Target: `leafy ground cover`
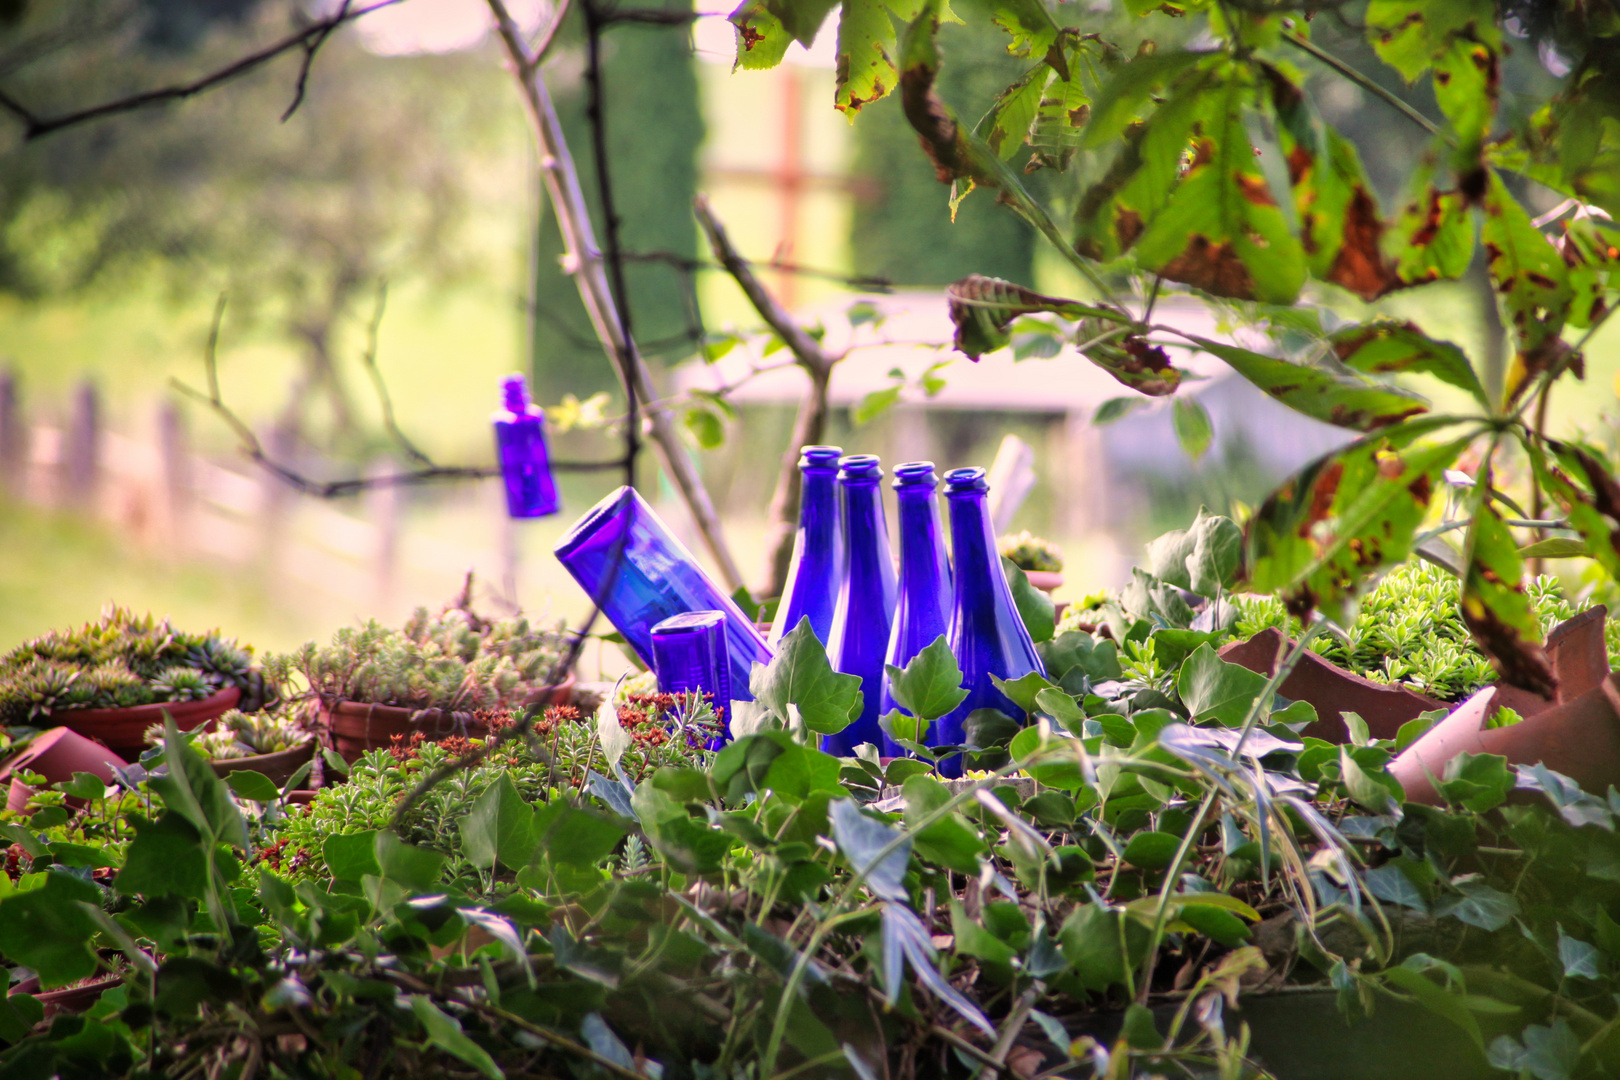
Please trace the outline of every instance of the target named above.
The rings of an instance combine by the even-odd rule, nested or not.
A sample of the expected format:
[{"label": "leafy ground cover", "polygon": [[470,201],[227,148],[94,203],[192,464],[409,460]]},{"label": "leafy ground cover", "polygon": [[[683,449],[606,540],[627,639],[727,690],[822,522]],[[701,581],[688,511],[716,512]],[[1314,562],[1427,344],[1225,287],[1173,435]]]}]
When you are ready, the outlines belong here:
[{"label": "leafy ground cover", "polygon": [[[1273,700],[1278,682],[1221,661],[1213,651],[1231,632],[1129,614],[1143,600],[1221,619],[1236,568],[1220,541],[1232,524],[1205,518],[1152,547],[1152,568],[1106,605],[1117,638],[1049,628],[1040,646],[1050,674],[1005,684],[1024,716],[974,715],[969,781],[941,784],[920,759],[831,758],[813,743],[860,711],[858,680],[833,672],[813,636],[795,633],[753,680],[758,703],[732,720],[737,739],[714,752],[706,702],[635,695],[609,699],[593,718],[562,707],[499,718],[489,739],[401,744],[369,755],[307,807],[253,772],[219,779],[179,732],[168,732],[164,753],[107,788],[85,775],[0,818],[12,846],[0,885],[0,948],[16,982],[37,973],[43,993],[113,968],[122,978],[84,1013],[51,1016],[34,993],[13,993],[0,1008],[0,1066],[8,1076],[435,1076],[610,1075],[618,1077],[1257,1075],[1262,1066],[1233,1010],[1246,996],[1316,986],[1353,1019],[1396,997],[1420,1004],[1455,1026],[1494,1067],[1539,1077],[1599,1076],[1620,1065],[1614,967],[1620,956],[1620,802],[1586,794],[1556,773],[1465,755],[1445,771],[1441,808],[1409,804],[1386,768],[1397,744],[1357,737],[1342,747],[1295,734],[1316,717],[1308,705]],[[899,672],[891,732],[917,737],[960,699],[960,674],[941,641]]]}]

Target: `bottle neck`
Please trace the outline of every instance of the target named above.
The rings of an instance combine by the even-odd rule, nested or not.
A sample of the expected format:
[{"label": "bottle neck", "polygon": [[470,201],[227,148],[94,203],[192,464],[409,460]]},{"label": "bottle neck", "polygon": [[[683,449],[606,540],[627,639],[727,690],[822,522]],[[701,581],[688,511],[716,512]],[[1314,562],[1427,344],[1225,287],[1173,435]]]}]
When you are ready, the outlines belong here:
[{"label": "bottle neck", "polygon": [[948,494],[949,512],[953,554],[959,574],[971,567],[976,570],[994,569],[1000,575],[999,556],[996,549],[989,518],[987,493],[982,490]]},{"label": "bottle neck", "polygon": [[841,481],[842,496],[850,573],[870,572],[876,568],[865,564],[879,560],[888,564],[888,539],[878,481],[862,482],[851,482]]}]

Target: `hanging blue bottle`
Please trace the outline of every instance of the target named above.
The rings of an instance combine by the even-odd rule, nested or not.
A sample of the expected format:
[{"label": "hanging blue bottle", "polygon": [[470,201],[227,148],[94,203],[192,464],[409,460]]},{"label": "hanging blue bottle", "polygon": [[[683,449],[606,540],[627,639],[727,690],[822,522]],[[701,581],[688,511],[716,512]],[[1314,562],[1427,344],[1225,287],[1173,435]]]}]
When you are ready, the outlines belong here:
[{"label": "hanging blue bottle", "polygon": [[[1014,602],[1002,568],[989,515],[985,469],[975,467],[951,470],[944,476],[955,568],[950,636],[950,645],[964,676],[962,686],[969,691],[968,697],[938,724],[937,745],[959,745],[965,742],[964,721],[974,710],[993,707],[1016,719],[1022,711],[995,687],[991,675],[1010,681],[1032,672],[1046,673]],[[960,777],[963,767],[960,754],[941,765],[940,773],[947,777]]]},{"label": "hanging blue bottle", "polygon": [[550,464],[543,411],[529,400],[524,375],[514,374],[503,379],[503,408],[495,413],[493,421],[498,457],[501,467],[509,516],[513,518],[530,518],[548,516],[558,512],[561,506]]},{"label": "hanging blue bottle", "polygon": [[[902,669],[914,656],[948,631],[952,600],[952,580],[936,498],[938,480],[932,462],[909,462],[896,466],[892,483],[898,503],[899,573],[897,603],[885,663]],[[884,674],[879,712],[880,718],[897,707],[891,696],[888,674]],[[883,753],[888,756],[902,756],[910,753],[884,734]],[[929,731],[927,742],[938,746],[937,731]]]},{"label": "hanging blue bottle", "polygon": [[830,446],[804,446],[800,455],[801,487],[799,524],[783,591],[768,641],[773,647],[807,615],[815,636],[825,645],[829,641],[837,599],[842,582],[844,549],[836,477],[842,448]]},{"label": "hanging blue bottle", "polygon": [[740,700],[752,700],[748,687],[753,662],[769,664],[773,653],[739,606],[717,586],[635,489],[622,486],[598,503],[556,544],[553,552],[649,668],[655,664],[652,628],[669,617],[691,612],[718,611],[725,613],[725,636],[730,672],[730,692]]},{"label": "hanging blue bottle", "polygon": [[837,478],[843,519],[845,569],[828,642],[828,658],[836,671],[861,677],[863,698],[861,713],[840,733],[823,737],[821,750],[839,756],[850,756],[861,742],[881,747],[883,734],[878,722],[884,663],[896,603],[897,581],[888,538],[881,489],[882,469],[875,455],[852,455],[842,458]]}]

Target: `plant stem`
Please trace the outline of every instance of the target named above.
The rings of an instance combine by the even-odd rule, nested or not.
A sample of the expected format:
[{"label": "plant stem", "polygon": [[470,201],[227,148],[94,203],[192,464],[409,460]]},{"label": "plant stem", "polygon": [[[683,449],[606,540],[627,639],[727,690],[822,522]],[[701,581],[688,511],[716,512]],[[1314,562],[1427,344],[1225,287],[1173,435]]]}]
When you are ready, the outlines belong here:
[{"label": "plant stem", "polygon": [[1448,145],[1455,145],[1455,140],[1405,101],[1361,72],[1307,40],[1283,33],[1283,40],[1318,60],[1364,89],[1385,101],[1410,120],[1435,137],[1443,139]]}]

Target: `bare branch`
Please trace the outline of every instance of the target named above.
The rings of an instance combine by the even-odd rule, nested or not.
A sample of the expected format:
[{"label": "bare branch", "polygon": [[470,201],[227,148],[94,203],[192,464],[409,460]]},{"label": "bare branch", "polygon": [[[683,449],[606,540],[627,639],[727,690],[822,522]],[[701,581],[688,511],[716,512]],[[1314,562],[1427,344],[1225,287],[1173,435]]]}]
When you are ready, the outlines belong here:
[{"label": "bare branch", "polygon": [[572,0],[560,0],[551,21],[544,32],[529,48],[529,63],[531,67],[542,63],[554,43],[570,9]]},{"label": "bare branch", "polygon": [[382,280],[379,284],[372,318],[368,326],[367,346],[361,357],[361,362],[370,377],[381,408],[384,427],[393,441],[413,460],[427,467],[435,467],[435,463],[409,439],[403,433],[397,424],[389,392],[377,363],[378,341],[381,322],[385,311],[387,295],[387,282]]},{"label": "bare branch", "polygon": [[23,139],[31,140],[93,120],[185,99],[246,74],[285,53],[301,48],[305,53],[292,104],[281,119],[286,120],[302,101],[306,81],[315,53],[337,27],[380,9],[395,5],[403,0],[381,0],[361,8],[352,8],[346,0],[338,12],[270,45],[190,82],[145,91],[53,117],[41,116],[4,91],[0,91],[0,109],[9,112],[23,124]]},{"label": "bare branch", "polygon": [[[893,284],[887,277],[872,275],[846,275],[838,272],[804,266],[789,262],[773,260],[763,266],[773,272],[828,281],[871,292],[888,293],[893,291]],[[667,251],[625,252],[622,257],[626,262],[648,262],[665,263],[686,271],[721,269],[729,272],[729,268],[718,262],[690,257]]]}]

